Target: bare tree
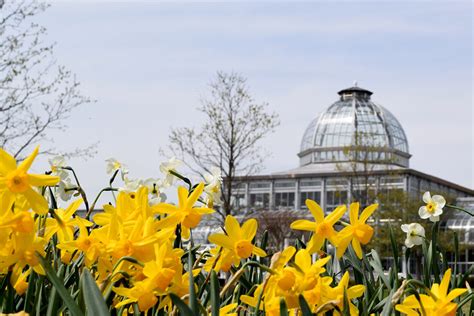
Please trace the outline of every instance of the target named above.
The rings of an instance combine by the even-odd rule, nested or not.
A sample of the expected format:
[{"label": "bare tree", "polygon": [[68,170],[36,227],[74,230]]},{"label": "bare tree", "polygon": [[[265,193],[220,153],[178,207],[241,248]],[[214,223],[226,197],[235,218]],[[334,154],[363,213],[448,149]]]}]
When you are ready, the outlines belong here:
[{"label": "bare tree", "polygon": [[206,118],[202,126],[198,129],[188,127],[173,129],[169,137],[171,151],[177,156],[184,160],[193,171],[201,175],[205,172],[210,172],[210,168],[214,166],[220,168],[224,179],[222,189],[222,210],[218,211],[224,217],[232,212],[232,193],[237,184],[236,177],[254,174],[260,170],[264,157],[262,150],[258,143],[279,125],[278,114],[267,112],[267,103],[256,103],[250,94],[244,77],[236,73],[230,73],[218,72],[215,80],[210,83],[210,97],[202,101],[202,106],[198,109],[204,114]]},{"label": "bare tree", "polygon": [[[53,54],[54,44],[44,43],[46,29],[33,22],[35,16],[45,10],[49,5],[33,0],[13,1],[4,2],[0,0],[0,146],[12,152],[14,156],[21,159],[25,151],[35,143],[50,141],[47,133],[54,129],[62,130],[67,126],[63,123],[69,116],[72,110],[83,104],[91,102],[91,100],[80,93],[79,84],[74,75],[64,67],[57,64]],[[76,150],[75,154],[90,154],[92,147]],[[53,149],[43,148],[43,152],[57,153]]]}]

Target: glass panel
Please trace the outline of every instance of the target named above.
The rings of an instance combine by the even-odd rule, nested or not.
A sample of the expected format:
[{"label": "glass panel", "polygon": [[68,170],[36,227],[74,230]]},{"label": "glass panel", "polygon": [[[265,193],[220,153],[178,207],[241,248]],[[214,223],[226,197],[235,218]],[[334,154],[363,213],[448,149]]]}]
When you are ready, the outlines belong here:
[{"label": "glass panel", "polygon": [[260,208],[268,208],[269,206],[269,193],[259,193],[255,194],[250,194],[250,205],[251,207]]},{"label": "glass panel", "polygon": [[321,192],[315,191],[311,192],[301,192],[300,194],[300,198],[301,208],[303,209],[307,209],[305,202],[308,199],[312,200],[318,203],[319,205],[321,202]]}]

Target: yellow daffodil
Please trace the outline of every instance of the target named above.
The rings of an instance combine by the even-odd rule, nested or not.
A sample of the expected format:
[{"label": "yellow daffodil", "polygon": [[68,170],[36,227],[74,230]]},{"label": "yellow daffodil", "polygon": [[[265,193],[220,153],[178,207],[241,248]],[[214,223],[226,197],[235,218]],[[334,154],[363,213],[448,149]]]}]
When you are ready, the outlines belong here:
[{"label": "yellow daffodil", "polygon": [[25,271],[24,272],[22,268],[16,267],[15,267],[12,272],[10,282],[18,295],[23,295],[26,291],[28,287],[27,277],[31,274],[32,269],[30,268]]},{"label": "yellow daffodil", "polygon": [[84,254],[85,262],[85,266],[89,267],[96,261],[99,255],[105,251],[104,247],[94,236],[97,230],[93,230],[91,234],[89,234],[85,226],[79,226],[79,233],[78,237],[74,240],[61,242],[56,246],[62,251],[72,253],[78,250]]},{"label": "yellow daffodil", "polygon": [[136,283],[132,288],[114,287],[113,290],[115,293],[126,298],[115,306],[117,308],[133,303],[137,303],[140,311],[144,312],[148,310],[154,306],[158,301],[158,299],[154,291],[154,285],[152,280],[148,279],[147,280]]},{"label": "yellow daffodil", "polygon": [[338,237],[336,232],[333,227],[336,222],[343,216],[346,211],[346,206],[344,205],[338,207],[332,212],[325,217],[322,208],[314,201],[307,199],[306,204],[316,222],[312,222],[308,220],[297,220],[292,223],[290,227],[293,229],[299,230],[312,231],[313,235],[307,245],[307,250],[311,253],[319,251],[327,238],[333,245],[337,245],[338,241]]},{"label": "yellow daffodil", "polygon": [[217,272],[219,271],[228,272],[233,264],[238,266],[240,259],[234,252],[235,251],[220,247],[215,247],[210,250],[211,256],[206,261],[203,267],[204,271],[210,272],[212,268]]},{"label": "yellow daffodil", "polygon": [[312,258],[308,251],[304,249],[300,249],[297,253],[295,257],[295,263],[298,268],[299,273],[298,276],[299,276],[297,284],[300,291],[304,291],[313,288],[320,277],[326,270],[324,267],[331,258],[331,256],[327,256],[319,259],[312,263]]},{"label": "yellow daffodil", "polygon": [[166,227],[175,226],[181,224],[182,235],[184,239],[188,239],[190,236],[190,229],[195,228],[200,222],[202,215],[206,214],[210,214],[214,212],[214,210],[207,207],[196,207],[194,206],[204,190],[204,183],[200,183],[190,194],[186,188],[182,187],[178,187],[178,206],[175,205],[163,203],[156,205],[156,210],[160,213],[169,215],[167,217],[159,222],[157,228],[161,229]]},{"label": "yellow daffodil", "polygon": [[416,299],[415,295],[411,295],[405,298],[402,304],[395,305],[395,309],[398,311],[408,315],[420,315],[422,307],[423,307],[426,316],[444,315],[449,316],[454,316],[456,313],[458,305],[452,301],[459,296],[465,293],[467,289],[458,288],[448,291],[449,285],[451,278],[451,269],[447,269],[439,285],[436,283],[432,285],[430,295],[420,294],[421,303]]},{"label": "yellow daffodil", "polygon": [[77,227],[82,226],[88,227],[92,226],[92,223],[78,216],[74,217],[73,216],[79,207],[83,203],[83,199],[78,199],[72,203],[65,209],[57,209],[54,211],[55,215],[54,214],[55,218],[46,218],[46,227],[45,238],[48,239],[54,234],[56,234],[59,242],[65,242],[73,240],[74,236],[74,231]]},{"label": "yellow daffodil", "polygon": [[439,217],[443,212],[443,207],[446,205],[446,201],[443,196],[439,195],[435,195],[431,196],[430,192],[425,192],[423,196],[423,200],[427,205],[419,207],[419,216],[423,219],[429,218],[433,222],[439,221]]},{"label": "yellow daffodil", "polygon": [[[337,302],[337,305],[342,311],[344,306],[344,293],[346,293],[349,305],[349,309],[350,315],[358,315],[358,311],[357,307],[353,304],[351,300],[355,298],[359,297],[363,295],[365,290],[365,286],[361,285],[356,285],[349,287],[349,273],[350,272],[346,271],[336,287],[332,288],[327,294],[328,296],[328,300],[331,300]],[[335,309],[334,314],[337,315],[342,315]]]},{"label": "yellow daffodil", "polygon": [[359,218],[359,203],[351,203],[349,208],[350,224],[342,229],[339,233],[339,242],[336,246],[337,257],[341,258],[345,252],[350,242],[352,242],[352,246],[357,256],[361,259],[362,257],[362,253],[361,244],[365,245],[370,242],[374,232],[374,229],[370,225],[366,224],[367,220],[377,208],[379,204],[373,204],[365,208]]},{"label": "yellow daffodil", "polygon": [[45,214],[48,210],[48,204],[44,197],[35,191],[33,187],[50,186],[56,185],[59,181],[59,177],[46,175],[32,174],[27,173],[38,153],[38,147],[36,147],[32,154],[18,165],[14,157],[13,157],[2,149],[0,149],[0,214],[10,210],[17,197],[21,196],[25,198],[31,208],[38,214]]},{"label": "yellow daffodil", "polygon": [[212,243],[230,250],[234,252],[239,258],[245,259],[249,257],[253,254],[264,258],[266,255],[265,251],[251,243],[257,233],[257,221],[254,219],[247,220],[241,227],[235,217],[228,215],[225,220],[225,230],[227,234],[219,233],[210,235],[208,239]]},{"label": "yellow daffodil", "polygon": [[143,274],[148,278],[154,283],[155,288],[162,292],[164,292],[171,282],[176,272],[176,271],[170,268],[165,267],[165,262],[167,250],[167,245],[160,246],[156,244],[154,244],[156,257],[155,260],[145,263],[143,270]]}]

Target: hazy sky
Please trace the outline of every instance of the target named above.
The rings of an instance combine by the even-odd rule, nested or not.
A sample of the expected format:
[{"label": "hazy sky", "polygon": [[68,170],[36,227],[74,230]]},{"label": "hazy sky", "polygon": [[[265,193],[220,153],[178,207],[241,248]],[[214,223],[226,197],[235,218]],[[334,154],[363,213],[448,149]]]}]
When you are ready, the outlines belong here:
[{"label": "hazy sky", "polygon": [[378,4],[374,2],[254,3],[205,3],[109,2],[54,2],[39,20],[48,30],[49,40],[57,42],[56,55],[58,61],[73,70],[81,82],[84,93],[98,101],[94,104],[78,109],[71,118],[67,132],[55,135],[58,148],[67,149],[100,141],[96,158],[85,162],[78,159],[71,162],[78,170],[88,191],[97,190],[107,183],[104,160],[113,156],[127,163],[134,177],[157,177],[160,158],[158,148],[167,146],[169,130],[171,126],[198,126],[202,117],[195,109],[208,90],[208,84],[218,70],[238,72],[247,77],[250,89],[257,100],[269,102],[270,108],[281,115],[281,127],[261,144],[273,154],[266,161],[266,172],[274,172],[297,167],[297,154],[305,127],[318,113],[337,100],[337,91],[352,85],[356,79],[361,87],[374,91],[373,99],[390,110],[405,128],[412,155],[410,167],[473,188],[472,25],[472,2],[399,2]]}]

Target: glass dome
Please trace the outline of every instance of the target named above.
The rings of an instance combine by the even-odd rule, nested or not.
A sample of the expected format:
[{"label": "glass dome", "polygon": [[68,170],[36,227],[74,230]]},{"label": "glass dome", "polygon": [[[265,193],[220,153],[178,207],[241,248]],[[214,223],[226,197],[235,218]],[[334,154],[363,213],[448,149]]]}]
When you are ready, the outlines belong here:
[{"label": "glass dome", "polygon": [[[385,108],[371,101],[372,92],[356,86],[339,91],[340,100],[330,106],[310,123],[303,136],[299,155],[302,160],[302,165],[313,162],[338,161],[350,160],[347,154],[349,148],[370,148],[370,160],[382,160],[388,157],[388,153],[399,155],[398,164],[408,167],[409,149],[407,140],[404,130],[396,118]],[[307,156],[312,153],[311,157]]]}]

